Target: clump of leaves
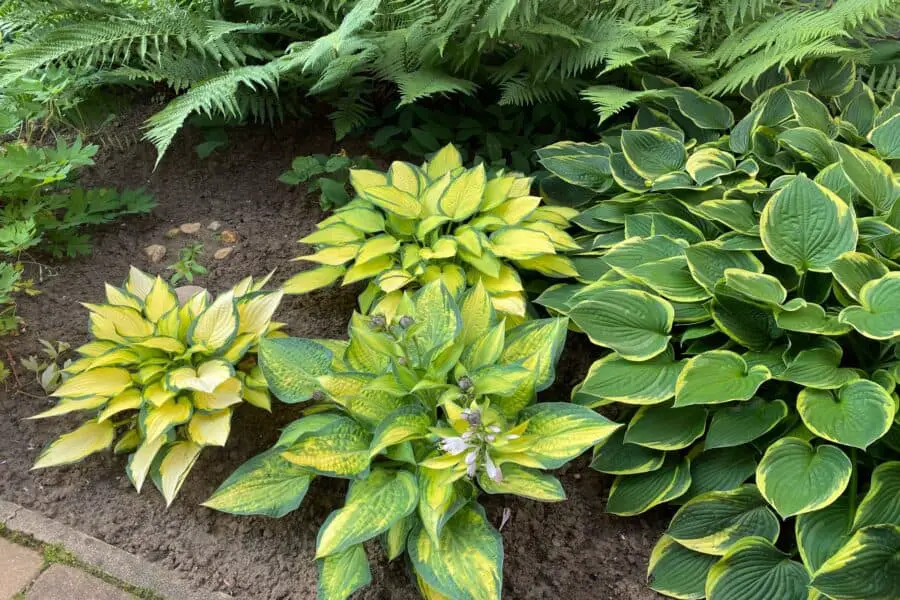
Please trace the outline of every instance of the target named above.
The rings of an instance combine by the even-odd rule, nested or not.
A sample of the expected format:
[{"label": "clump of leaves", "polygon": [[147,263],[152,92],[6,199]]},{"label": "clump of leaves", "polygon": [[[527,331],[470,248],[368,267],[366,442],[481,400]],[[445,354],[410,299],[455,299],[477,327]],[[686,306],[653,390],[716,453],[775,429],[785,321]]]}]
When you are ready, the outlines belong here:
[{"label": "clump of leaves", "polygon": [[126,473],[139,492],[149,475],[170,505],[203,448],[227,444],[234,405],[245,402],[269,411],[270,401],[267,386],[254,357],[260,340],[275,335],[281,324],[270,322],[283,292],[261,292],[269,277],[256,282],[250,276],[214,300],[204,289],[181,303],[175,291],[160,277],[154,278],[132,267],[123,288],[106,285],[107,304],[84,304],[90,312],[90,331],[94,339],[76,350],[81,357],[62,370],[66,380],[51,395],[59,399],[56,406],[31,418],[45,418],[84,410],[92,416],[84,424],[47,445],[32,468],[41,468],[72,463],[114,445],[114,452],[130,454]]},{"label": "clump of leaves", "polygon": [[227,512],[278,517],[298,508],[315,476],[351,479],[345,505],[331,514],[319,532],[316,553],[319,571],[319,597],[343,600],[371,581],[364,542],[379,537],[391,561],[406,553],[424,598],[501,598],[503,543],[478,501],[479,490],[491,494],[513,494],[541,501],[561,501],[566,497],[558,480],[544,471],[559,468],[618,427],[589,408],[558,402],[535,403],[536,393],[550,386],[566,335],[567,319],[530,320],[509,330],[493,308],[488,290],[481,282],[464,292],[459,303],[443,284],[436,280],[413,294],[403,293],[394,316],[353,314],[348,341],[285,338],[261,343],[260,363],[273,391],[284,403],[310,402],[306,416],[286,426],[274,448],[247,462],[226,481],[204,505]]},{"label": "clump of leaves", "polygon": [[197,242],[182,248],[179,252],[179,260],[167,267],[168,271],[172,269],[173,273],[168,280],[173,284],[177,283],[183,279],[192,283],[195,275],[204,275],[208,273],[208,269],[199,262],[205,251],[202,243]]},{"label": "clump of leaves", "polygon": [[[604,197],[575,220],[588,231],[578,269],[583,282],[550,288],[537,301],[569,317],[593,342],[611,351],[595,363],[572,397],[580,406],[616,406],[623,427],[595,449],[593,468],[617,476],[609,494],[608,512],[633,516],[670,501],[681,506],[650,558],[650,587],[672,597],[735,600],[750,598],[804,599],[809,594],[844,600],[897,598],[899,580],[892,565],[900,548],[897,488],[900,484],[900,427],[896,386],[900,375],[900,183],[893,167],[900,156],[900,93],[879,107],[870,88],[854,78],[853,64],[823,61],[807,71],[808,79],[782,83],[762,92],[729,134],[700,145],[665,112],[638,114],[633,125],[599,144],[557,144],[543,151],[544,165],[560,177]],[[728,111],[708,98],[689,109],[699,117]],[[780,550],[799,549],[799,557]]]},{"label": "clump of leaves", "polygon": [[317,230],[299,241],[315,245],[316,253],[298,258],[323,265],[297,274],[284,284],[286,293],[303,293],[327,286],[341,278],[343,285],[373,278],[360,300],[361,308],[393,316],[405,290],[439,279],[456,296],[468,285],[481,281],[490,294],[495,309],[522,319],[526,313],[526,296],[517,268],[534,270],[546,276],[562,278],[576,274],[571,262],[561,252],[580,248],[564,230],[577,211],[564,207],[543,205],[540,197],[529,195],[531,179],[514,172],[489,173],[483,165],[465,169],[459,152],[449,144],[420,168],[404,162],[393,162],[387,174],[368,170],[350,170],[350,181],[358,197],[317,225]]},{"label": "clump of leaves", "polygon": [[16,313],[16,306],[14,297],[15,293],[22,291],[30,295],[35,295],[39,293],[33,286],[31,280],[23,280],[21,276],[23,267],[21,263],[12,264],[0,261],[0,335],[12,334],[17,333],[22,320]]},{"label": "clump of leaves", "polygon": [[35,375],[36,380],[41,386],[45,393],[49,394],[56,390],[67,377],[63,370],[73,362],[70,358],[61,363],[62,356],[70,349],[70,344],[60,341],[55,344],[42,339],[38,339],[42,347],[42,352],[47,358],[31,355],[26,358],[21,359],[21,363],[24,368]]},{"label": "clump of leaves", "polygon": [[296,157],[293,161],[290,170],[286,171],[279,176],[278,180],[292,186],[306,183],[307,194],[319,194],[319,201],[323,210],[332,210],[343,206],[351,200],[349,185],[350,169],[371,169],[376,165],[366,156],[350,157],[344,151],[330,156],[319,154]]}]

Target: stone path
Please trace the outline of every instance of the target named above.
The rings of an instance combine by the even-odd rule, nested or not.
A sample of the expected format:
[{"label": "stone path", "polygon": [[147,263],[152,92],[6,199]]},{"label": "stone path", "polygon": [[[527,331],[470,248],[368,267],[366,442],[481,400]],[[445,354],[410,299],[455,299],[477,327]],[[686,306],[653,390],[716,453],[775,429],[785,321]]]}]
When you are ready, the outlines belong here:
[{"label": "stone path", "polygon": [[0,500],[0,600],[233,600],[227,594],[194,588],[174,573],[18,505]]}]

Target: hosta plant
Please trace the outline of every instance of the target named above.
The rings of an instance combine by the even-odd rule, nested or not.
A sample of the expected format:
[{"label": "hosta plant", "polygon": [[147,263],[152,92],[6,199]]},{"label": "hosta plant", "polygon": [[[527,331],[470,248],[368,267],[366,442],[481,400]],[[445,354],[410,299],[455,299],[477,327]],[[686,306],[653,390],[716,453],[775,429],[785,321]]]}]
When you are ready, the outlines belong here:
[{"label": "hosta plant", "polygon": [[543,205],[540,197],[529,195],[531,179],[516,173],[497,172],[489,175],[483,165],[465,169],[458,151],[449,144],[420,167],[403,162],[393,162],[388,173],[351,169],[349,178],[357,197],[316,226],[317,230],[300,241],[314,245],[317,252],[298,258],[321,266],[298,274],[284,284],[286,293],[304,293],[341,280],[344,285],[367,279],[373,279],[360,301],[364,312],[374,304],[376,311],[392,317],[404,291],[439,279],[453,295],[481,280],[497,311],[521,318],[527,313],[524,288],[517,269],[530,269],[550,277],[568,277],[576,274],[571,263],[561,252],[579,248],[564,230],[577,212],[569,208]]},{"label": "hosta plant", "polygon": [[213,300],[204,289],[180,302],[176,292],[160,277],[154,278],[133,267],[122,288],[106,285],[106,304],[84,304],[90,312],[89,329],[93,339],[76,350],[81,357],[64,368],[65,380],[51,395],[59,399],[55,406],[31,418],[43,418],[77,412],[87,412],[91,417],[79,427],[48,444],[37,459],[34,469],[73,463],[112,446],[117,454],[129,454],[127,475],[139,492],[149,475],[170,505],[204,446],[224,446],[229,436],[232,413],[242,401],[269,411],[271,398],[255,356],[260,341],[275,334],[281,325],[270,320],[282,297],[282,292],[261,292],[269,277],[255,282],[251,276]]},{"label": "hosta plant", "polygon": [[593,468],[616,476],[606,509],[617,515],[635,515],[667,502],[680,507],[650,558],[650,587],[672,597],[723,600],[831,598],[837,600],[900,598],[900,426],[896,385],[900,375],[900,184],[894,167],[900,155],[900,93],[888,105],[878,106],[870,90],[853,78],[853,66],[835,63],[810,70],[811,79],[782,83],[761,94],[726,137],[698,145],[670,120],[643,128],[627,128],[600,144],[559,144],[543,151],[545,166],[566,180],[592,188],[602,199],[574,220],[590,233],[580,240],[585,250],[577,262],[582,283],[560,285],[546,291],[537,301],[566,316],[597,345],[607,349],[572,396],[576,404],[615,410],[622,427],[595,449]]},{"label": "hosta plant", "polygon": [[223,512],[279,517],[299,507],[314,477],[334,477],[350,480],[344,506],[331,514],[319,530],[316,549],[319,599],[342,600],[371,580],[364,543],[377,536],[390,560],[406,554],[424,598],[500,598],[502,583],[503,541],[478,501],[479,492],[517,495],[550,503],[566,498],[560,482],[545,470],[558,468],[613,432],[618,426],[590,409],[565,402],[535,402],[536,393],[550,385],[567,331],[566,318],[532,320],[508,329],[495,312],[485,286],[480,283],[464,292],[459,303],[441,282],[431,282],[412,295],[404,292],[394,317],[353,315],[349,329],[349,342],[289,338],[263,341],[260,348],[261,366],[274,394],[286,403],[308,402],[307,415],[287,426],[275,446],[239,468],[205,504]]}]

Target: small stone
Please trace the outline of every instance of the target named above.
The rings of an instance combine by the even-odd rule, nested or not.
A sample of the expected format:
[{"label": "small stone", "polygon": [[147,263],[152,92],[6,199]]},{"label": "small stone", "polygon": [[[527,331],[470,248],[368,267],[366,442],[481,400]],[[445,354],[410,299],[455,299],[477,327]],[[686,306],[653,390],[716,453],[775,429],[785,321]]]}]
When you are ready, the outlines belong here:
[{"label": "small stone", "polygon": [[170,229],[165,233],[165,237],[170,238],[176,238],[181,232],[179,228],[175,227],[175,228]]},{"label": "small stone", "polygon": [[232,244],[238,242],[238,235],[236,231],[230,229],[226,229],[221,232],[220,237],[221,241],[225,243]]},{"label": "small stone", "polygon": [[194,285],[185,285],[178,287],[174,290],[180,304],[183,304],[198,293],[202,292],[206,292],[205,288]]},{"label": "small stone", "polygon": [[226,258],[231,254],[234,249],[233,245],[232,246],[224,247],[217,250],[214,254],[214,258],[218,260],[222,260]]},{"label": "small stone", "polygon": [[152,264],[158,263],[165,257],[167,250],[165,246],[158,244],[154,244],[144,248],[144,252]]},{"label": "small stone", "polygon": [[179,226],[180,231],[186,234],[195,234],[201,230],[202,224],[198,222],[193,223],[186,223]]},{"label": "small stone", "polygon": [[207,225],[207,229],[212,231],[216,231],[221,228],[221,223],[218,221],[214,220]]}]

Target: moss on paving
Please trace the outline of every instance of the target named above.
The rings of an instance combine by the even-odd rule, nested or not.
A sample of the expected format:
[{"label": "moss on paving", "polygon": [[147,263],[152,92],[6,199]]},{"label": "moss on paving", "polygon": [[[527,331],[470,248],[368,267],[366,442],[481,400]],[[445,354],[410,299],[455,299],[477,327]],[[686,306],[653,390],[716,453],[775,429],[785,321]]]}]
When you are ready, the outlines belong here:
[{"label": "moss on paving", "polygon": [[[0,522],[0,537],[18,545],[24,546],[41,552],[44,562],[41,571],[46,570],[51,564],[60,564],[75,567],[99,579],[117,587],[141,600],[167,600],[153,591],[144,588],[136,587],[110,575],[95,567],[81,561],[61,544],[52,544],[44,543],[29,535],[12,530]],[[11,599],[13,600],[24,600],[25,596],[20,592]]]}]

